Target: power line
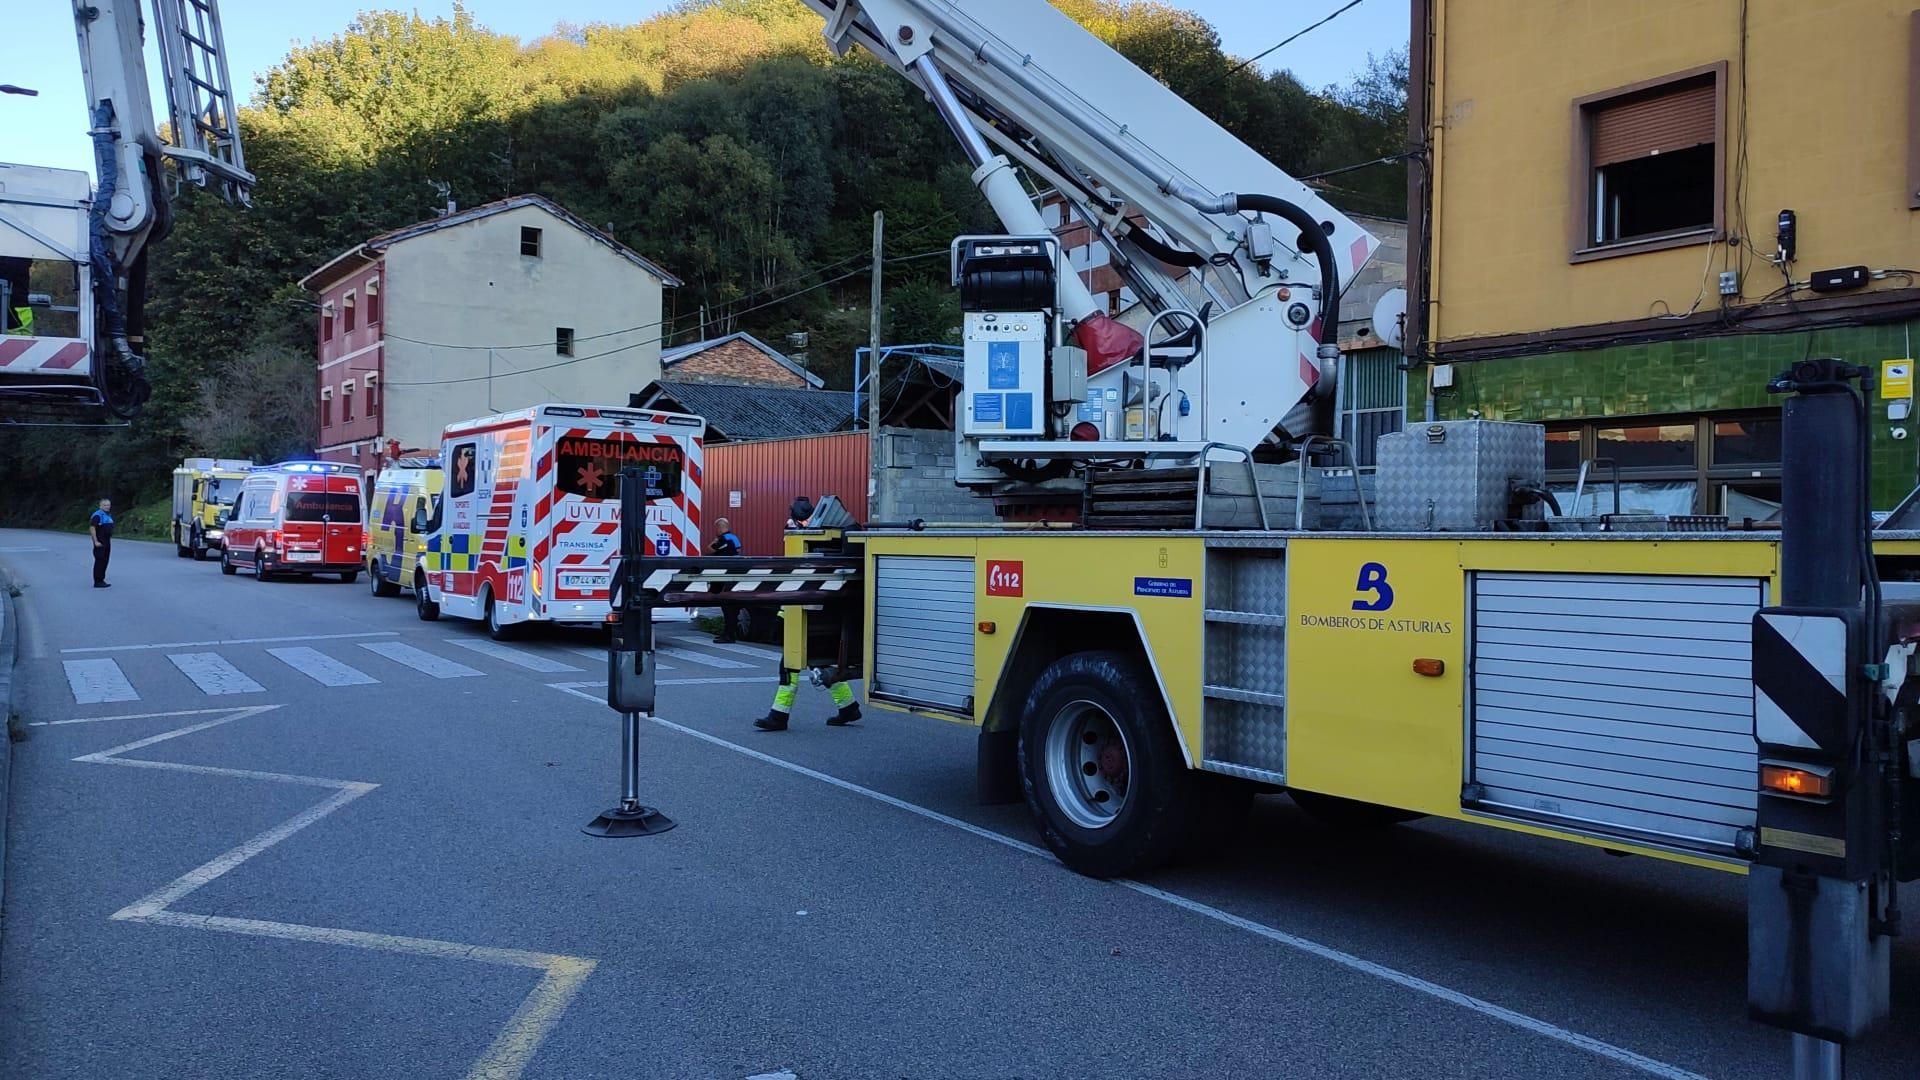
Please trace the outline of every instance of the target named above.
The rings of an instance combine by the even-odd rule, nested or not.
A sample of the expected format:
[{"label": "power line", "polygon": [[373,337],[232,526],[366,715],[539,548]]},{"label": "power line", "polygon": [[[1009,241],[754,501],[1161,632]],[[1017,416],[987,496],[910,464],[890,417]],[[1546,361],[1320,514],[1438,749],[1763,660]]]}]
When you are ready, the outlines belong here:
[{"label": "power line", "polygon": [[1398,153],[1295,178],[1304,183],[1339,175],[1367,168],[1394,163],[1419,156],[1421,150],[1409,150]]},{"label": "power line", "polygon": [[[1274,46],[1244,61],[1217,78],[1229,78],[1271,54],[1318,28],[1326,24],[1355,7],[1364,0],[1350,0],[1346,4],[1314,23],[1287,37]],[[1211,79],[1200,86],[1210,85],[1215,80]]]},{"label": "power line", "polygon": [[[605,357],[662,342],[666,334],[649,339],[633,342],[584,356],[575,357],[537,367],[450,379],[405,381],[387,380],[382,384],[390,388],[401,386],[412,387],[446,385],[486,381],[520,375],[530,375]],[[741,315],[777,305],[848,279],[870,273],[867,267],[861,267],[737,312]],[[889,263],[907,262],[947,253],[948,249],[943,248],[887,259]],[[457,348],[484,349],[488,346],[451,346]]]},{"label": "power line", "polygon": [[[803,279],[827,272],[855,261],[865,261],[871,257],[863,253],[809,269],[729,301],[709,318],[729,318],[760,309],[765,305],[734,311],[732,305],[770,293]],[[530,343],[505,345],[474,345],[414,339],[388,332],[384,338],[424,346],[474,351],[482,350],[505,351],[548,348],[555,344],[552,339]],[[698,312],[687,312],[671,319],[664,317],[654,322],[576,337],[576,343],[592,341],[665,326],[669,323],[685,323],[698,317]],[[899,240],[909,239],[948,222],[954,217],[951,211],[900,235]],[[886,260],[892,262],[927,257],[928,252],[919,255]],[[669,338],[678,328],[667,333]]]}]

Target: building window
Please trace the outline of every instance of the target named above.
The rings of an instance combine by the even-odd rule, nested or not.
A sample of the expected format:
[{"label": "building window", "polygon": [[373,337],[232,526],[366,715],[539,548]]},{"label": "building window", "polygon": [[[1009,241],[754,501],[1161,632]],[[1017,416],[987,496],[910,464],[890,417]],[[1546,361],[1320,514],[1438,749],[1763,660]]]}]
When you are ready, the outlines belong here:
[{"label": "building window", "polygon": [[534,227],[521,227],[520,232],[520,252],[523,256],[534,257],[541,257],[542,229]]},{"label": "building window", "polygon": [[322,324],[321,333],[323,342],[332,341],[334,334],[335,309],[331,303],[323,304],[322,313]]},{"label": "building window", "polygon": [[[1622,420],[1615,419],[1549,424],[1547,435],[1548,486],[1555,492],[1568,516],[1595,517],[1614,512],[1616,489],[1621,513],[1726,515],[1733,526],[1777,524],[1781,481],[1781,419],[1778,411]],[[1572,496],[1581,483],[1581,463],[1587,465],[1577,505]]]},{"label": "building window", "polygon": [[356,292],[349,291],[344,295],[342,304],[343,308],[343,331],[350,333],[356,328]]},{"label": "building window", "polygon": [[566,327],[556,327],[556,354],[564,356],[574,356],[574,329]]},{"label": "building window", "polygon": [[333,389],[329,387],[322,387],[320,394],[320,423],[323,428],[331,426],[333,422]]},{"label": "building window", "polygon": [[353,408],[353,401],[355,386],[354,380],[347,380],[342,384],[341,393],[341,418],[343,423],[352,421],[354,417]]},{"label": "building window", "polygon": [[366,324],[371,326],[381,321],[381,312],[379,288],[379,278],[375,277],[367,280],[365,284],[366,300]]},{"label": "building window", "polygon": [[367,417],[372,418],[378,415],[380,406],[379,389],[379,376],[375,374],[369,374],[364,377],[365,389],[365,413]]},{"label": "building window", "polygon": [[1574,261],[1712,240],[1722,228],[1725,63],[1579,99],[1575,104],[1576,144]]}]

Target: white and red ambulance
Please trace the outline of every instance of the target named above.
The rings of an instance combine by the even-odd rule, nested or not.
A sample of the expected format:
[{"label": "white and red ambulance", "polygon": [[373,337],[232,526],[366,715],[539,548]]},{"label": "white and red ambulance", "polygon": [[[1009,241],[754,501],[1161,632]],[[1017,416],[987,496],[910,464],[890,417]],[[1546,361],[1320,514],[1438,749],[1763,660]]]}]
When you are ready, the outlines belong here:
[{"label": "white and red ambulance", "polygon": [[361,475],[355,465],[320,461],[291,461],[250,469],[230,512],[222,545],[221,569],[229,576],[246,567],[261,581],[276,575],[338,574],[342,582],[354,582],[362,564],[363,503]]},{"label": "white and red ambulance", "polygon": [[490,634],[504,638],[529,621],[598,626],[606,620],[613,574],[620,554],[620,472],[627,465],[680,473],[679,495],[649,504],[647,533],[657,555],[700,555],[703,420],[697,416],[586,405],[547,404],[449,425],[441,442],[444,491],[426,528],[427,546],[414,586],[420,616],[426,620],[445,615],[486,621]]}]

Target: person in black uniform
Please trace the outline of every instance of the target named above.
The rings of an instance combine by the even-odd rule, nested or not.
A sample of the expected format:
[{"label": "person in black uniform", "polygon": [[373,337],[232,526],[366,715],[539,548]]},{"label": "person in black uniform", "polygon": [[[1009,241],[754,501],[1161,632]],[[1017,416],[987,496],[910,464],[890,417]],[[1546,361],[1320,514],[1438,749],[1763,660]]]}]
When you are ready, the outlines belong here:
[{"label": "person in black uniform", "polygon": [[[743,554],[743,547],[739,537],[731,529],[729,519],[719,518],[714,522],[718,535],[709,545],[709,552],[715,556],[734,557]],[[721,603],[721,628],[713,640],[717,645],[735,642],[735,632],[739,619],[740,605]]]},{"label": "person in black uniform", "polygon": [[114,526],[114,520],[111,514],[111,499],[102,498],[90,518],[89,534],[92,541],[93,557],[93,588],[110,588],[105,576],[111,553],[111,542]]}]

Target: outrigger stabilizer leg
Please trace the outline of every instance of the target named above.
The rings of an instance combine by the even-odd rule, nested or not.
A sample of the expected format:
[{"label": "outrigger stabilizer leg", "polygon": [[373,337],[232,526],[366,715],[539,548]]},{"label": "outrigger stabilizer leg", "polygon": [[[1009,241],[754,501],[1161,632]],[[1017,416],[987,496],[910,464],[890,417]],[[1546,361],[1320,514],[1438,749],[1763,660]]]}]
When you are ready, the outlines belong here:
[{"label": "outrigger stabilizer leg", "polygon": [[645,587],[650,547],[645,540],[646,503],[653,498],[670,497],[678,485],[664,485],[659,474],[648,475],[635,465],[622,471],[621,498],[621,563],[615,578],[611,607],[611,635],[609,640],[607,703],[622,715],[621,798],[618,805],[595,818],[582,831],[594,836],[615,837],[656,835],[672,829],[676,823],[654,808],[641,803],[638,792],[640,727],[642,719],[650,715],[655,707],[656,678],[652,634],[652,596]]}]

